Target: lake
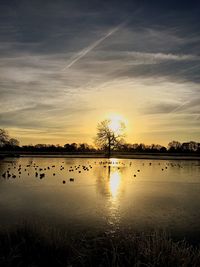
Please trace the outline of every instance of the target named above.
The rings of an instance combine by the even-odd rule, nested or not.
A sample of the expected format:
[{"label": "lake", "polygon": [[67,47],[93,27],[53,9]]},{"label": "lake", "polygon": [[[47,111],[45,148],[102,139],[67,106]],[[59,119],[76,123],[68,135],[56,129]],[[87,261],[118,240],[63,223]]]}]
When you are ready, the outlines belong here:
[{"label": "lake", "polygon": [[89,229],[94,231],[99,230],[114,232],[118,230],[131,229],[138,231],[150,229],[164,229],[175,236],[200,241],[200,160],[160,160],[128,159],[116,159],[58,158],[26,157],[19,158],[7,158],[0,161],[0,202],[1,226],[8,226],[17,225],[24,221],[29,222],[35,222],[39,221],[48,224],[64,226],[73,231]]}]

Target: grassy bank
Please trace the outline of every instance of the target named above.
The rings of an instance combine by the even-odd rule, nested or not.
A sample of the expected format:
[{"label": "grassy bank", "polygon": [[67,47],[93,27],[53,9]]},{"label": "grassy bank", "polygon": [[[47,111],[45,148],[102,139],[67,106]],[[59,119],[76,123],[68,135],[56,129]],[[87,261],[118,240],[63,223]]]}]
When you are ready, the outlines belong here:
[{"label": "grassy bank", "polygon": [[13,230],[1,230],[0,235],[0,267],[17,266],[61,266],[65,267],[80,266],[101,266],[105,267],[132,266],[168,266],[172,267],[190,266],[195,267],[200,266],[200,248],[195,248],[184,241],[174,241],[167,235],[163,232],[141,233],[128,233],[106,234],[104,233],[96,235],[87,233],[81,233],[75,236],[70,235],[68,231],[45,228],[41,229],[37,228],[24,226]]}]

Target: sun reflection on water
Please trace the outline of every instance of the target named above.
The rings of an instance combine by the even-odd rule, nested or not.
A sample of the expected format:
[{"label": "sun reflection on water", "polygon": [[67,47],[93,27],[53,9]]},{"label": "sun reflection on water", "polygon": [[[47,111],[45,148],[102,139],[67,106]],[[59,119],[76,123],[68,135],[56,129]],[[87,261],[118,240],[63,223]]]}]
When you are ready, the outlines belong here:
[{"label": "sun reflection on water", "polygon": [[109,182],[110,192],[112,196],[113,200],[116,199],[117,196],[120,188],[121,176],[119,171],[115,170],[115,171],[110,173],[110,180]]},{"label": "sun reflection on water", "polygon": [[[108,176],[109,179],[108,186],[110,198],[109,204],[108,223],[110,226],[110,232],[113,233],[119,228],[120,220],[119,205],[120,207],[120,196],[121,188],[122,184],[121,173],[117,166],[112,166],[114,167],[109,167],[109,171]],[[115,163],[117,164],[118,162],[116,161]]]}]

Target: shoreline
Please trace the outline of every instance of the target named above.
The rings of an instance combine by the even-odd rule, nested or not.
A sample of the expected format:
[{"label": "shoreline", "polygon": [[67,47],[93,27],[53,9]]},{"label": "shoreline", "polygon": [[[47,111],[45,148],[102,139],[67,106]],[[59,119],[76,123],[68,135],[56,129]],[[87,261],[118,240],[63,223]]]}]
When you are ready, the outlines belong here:
[{"label": "shoreline", "polygon": [[[45,152],[41,153],[29,153],[21,152],[23,153],[16,152],[8,153],[10,152],[6,152],[4,153],[0,153],[0,159],[2,159],[12,157],[12,158],[17,157],[15,158],[24,157],[28,157],[49,158],[54,158],[52,157],[59,158],[97,158],[108,159],[105,154],[95,153],[49,153]],[[161,160],[200,160],[200,155],[196,155],[194,154],[190,155],[184,154],[171,154],[167,153],[163,154],[156,154],[150,153],[152,154],[144,153],[127,154],[119,153],[113,154],[115,153],[113,153],[110,158],[129,159],[140,159]]]}]

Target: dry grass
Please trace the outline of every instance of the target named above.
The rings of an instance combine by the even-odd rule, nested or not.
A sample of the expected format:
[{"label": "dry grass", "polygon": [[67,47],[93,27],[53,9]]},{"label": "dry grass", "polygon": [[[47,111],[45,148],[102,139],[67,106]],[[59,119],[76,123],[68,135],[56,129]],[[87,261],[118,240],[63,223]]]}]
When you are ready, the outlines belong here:
[{"label": "dry grass", "polygon": [[178,242],[173,241],[165,232],[139,233],[118,233],[114,235],[104,233],[96,235],[87,233],[76,235],[71,234],[67,231],[43,227],[39,229],[38,227],[24,226],[14,230],[2,230],[0,234],[0,267],[19,266],[33,267],[40,266],[60,266],[71,267],[80,266],[95,267],[100,266],[104,267],[145,266],[154,267],[152,266],[184,267],[188,266],[195,267],[200,267],[200,248],[195,248],[184,241]]}]

